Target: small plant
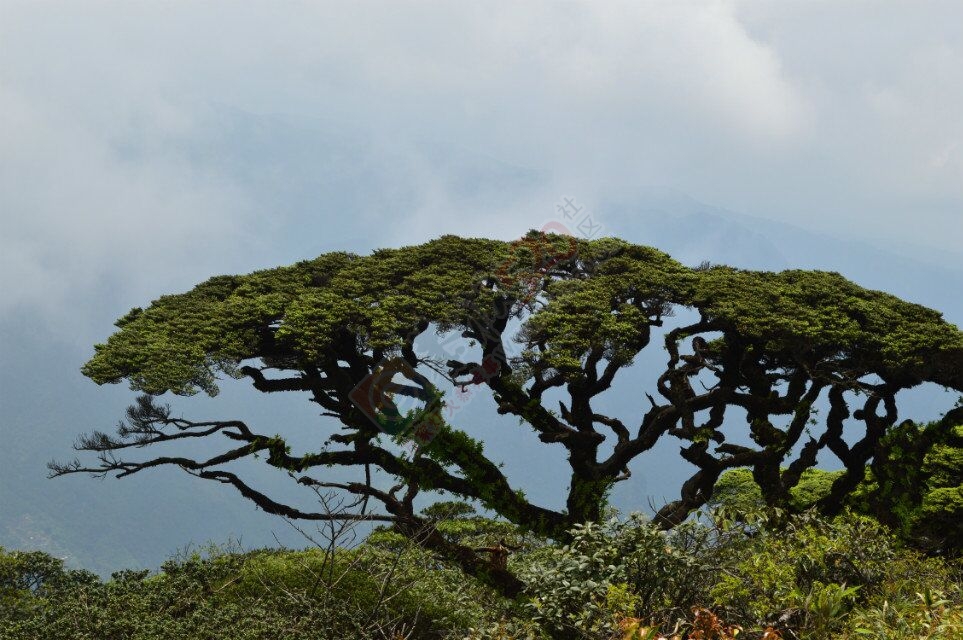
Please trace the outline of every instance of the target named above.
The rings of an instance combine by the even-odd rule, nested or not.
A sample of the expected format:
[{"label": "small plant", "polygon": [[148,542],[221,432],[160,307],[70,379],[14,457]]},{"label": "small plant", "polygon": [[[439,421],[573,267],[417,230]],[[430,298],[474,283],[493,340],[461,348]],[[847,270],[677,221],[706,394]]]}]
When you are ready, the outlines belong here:
[{"label": "small plant", "polygon": [[814,637],[821,637],[840,626],[844,616],[853,607],[860,586],[848,587],[834,583],[826,584],[815,582],[802,602],[802,609],[804,616],[803,626],[811,631]]},{"label": "small plant", "polygon": [[736,636],[742,632],[742,628],[737,625],[726,625],[712,612],[707,609],[699,608],[693,609],[694,620],[688,637],[692,640],[735,640]]},{"label": "small plant", "polygon": [[927,588],[921,593],[917,593],[915,602],[892,603],[885,599],[879,607],[857,612],[852,623],[852,629],[844,638],[872,638],[880,640],[952,640],[963,637],[963,606],[958,599],[955,603],[943,592]]}]

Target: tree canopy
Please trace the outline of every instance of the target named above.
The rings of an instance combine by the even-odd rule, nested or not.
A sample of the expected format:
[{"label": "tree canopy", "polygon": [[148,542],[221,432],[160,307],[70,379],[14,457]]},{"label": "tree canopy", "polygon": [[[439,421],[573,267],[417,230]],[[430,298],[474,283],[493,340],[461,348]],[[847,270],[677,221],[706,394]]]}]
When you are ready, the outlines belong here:
[{"label": "tree canopy", "polygon": [[[242,275],[213,277],[187,293],[162,296],[145,309],[135,308],[115,323],[118,329],[82,369],[84,374],[99,384],[125,381],[144,394],[115,437],[95,432],[79,442],[80,448],[100,452],[100,463],[52,465],[54,474],[77,472],[130,474],[159,465],[176,465],[199,477],[229,484],[269,512],[302,519],[357,518],[385,520],[511,594],[521,587],[515,576],[433,529],[412,505],[419,492],[443,492],[484,505],[526,530],[561,540],[574,524],[599,520],[610,488],[630,475],[632,462],[668,434],[681,440],[681,457],[697,468],[676,498],[654,516],[661,527],[673,527],[710,499],[716,482],[726,470],[747,467],[769,505],[793,508],[792,491],[825,449],[839,458],[844,468],[818,505],[832,514],[859,483],[882,438],[897,422],[897,393],[927,381],[963,392],[963,334],[934,310],[856,285],[837,273],[802,270],[767,272],[708,265],[690,268],[658,250],[612,238],[589,240],[533,232],[515,242],[445,236],[418,246],[378,250],[366,256],[334,252],[289,266]],[[450,401],[426,375],[441,375],[455,388],[475,385],[490,391],[505,419],[498,437],[513,438],[522,421],[543,443],[565,448],[570,469],[564,510],[532,504],[486,455],[483,445],[438,411],[414,455],[397,450],[370,411],[385,415],[397,395]],[[175,417],[151,398],[161,394],[217,393],[219,377],[247,378],[259,392],[305,392],[336,425],[317,451],[293,455],[283,438],[261,434],[243,421],[197,422]],[[225,466],[258,453],[311,488],[345,492],[359,499],[355,513],[308,513],[258,491]],[[652,389],[637,389],[650,406],[639,416],[606,415],[596,401],[654,340],[668,358]],[[210,459],[168,456],[135,462],[120,458],[121,449],[176,440],[224,436],[231,446]],[[418,352],[416,338],[457,335],[472,343],[469,360],[443,360]],[[367,411],[351,395],[382,373],[386,362],[401,362],[409,385],[388,381]],[[329,466],[358,468],[357,482],[331,482],[322,473]],[[745,424],[741,439],[723,433],[723,424]],[[377,472],[394,479],[392,485],[377,482]],[[824,418],[813,406],[828,401]]]}]

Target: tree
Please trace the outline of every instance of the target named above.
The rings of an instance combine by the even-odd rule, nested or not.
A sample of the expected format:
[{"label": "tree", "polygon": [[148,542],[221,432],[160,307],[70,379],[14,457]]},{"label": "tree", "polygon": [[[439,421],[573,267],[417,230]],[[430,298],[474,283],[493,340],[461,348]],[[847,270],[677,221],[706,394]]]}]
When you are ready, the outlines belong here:
[{"label": "tree", "polygon": [[[866,468],[866,477],[848,498],[845,505],[858,513],[871,516],[899,533],[906,542],[931,553],[958,555],[963,551],[963,406],[958,406],[939,420],[924,424],[906,420],[889,430],[877,445],[871,464]],[[749,468],[727,470],[717,481],[710,504],[740,514],[758,511],[766,504]],[[846,472],[808,469],[791,492],[790,507],[796,511],[807,510],[829,495],[834,481]]]},{"label": "tree", "polygon": [[[681,457],[697,468],[676,499],[659,510],[654,520],[665,529],[678,524],[710,498],[717,479],[729,468],[748,467],[769,505],[789,507],[793,488],[826,448],[846,466],[820,504],[827,513],[840,510],[844,497],[860,482],[880,440],[897,419],[896,393],[927,381],[963,391],[963,334],[935,311],[857,286],[836,273],[794,270],[774,273],[705,265],[690,269],[657,250],[611,238],[590,241],[533,232],[515,242],[445,236],[422,245],[376,251],[368,256],[334,252],[287,267],[210,279],[184,294],[162,296],[146,309],[135,308],[115,323],[118,329],[82,369],[97,384],[126,381],[142,395],[115,436],[95,432],[79,441],[79,449],[100,452],[98,465],[52,464],[52,475],[79,472],[125,476],[161,465],[173,465],[199,477],[231,485],[266,511],[292,518],[322,520],[332,515],[304,511],[256,490],[227,465],[260,454],[308,487],[342,491],[357,497],[358,512],[336,516],[385,521],[512,596],[523,587],[513,574],[438,532],[415,510],[414,500],[421,492],[441,492],[481,504],[534,534],[564,540],[575,524],[599,520],[612,485],[630,476],[630,464],[668,434],[682,440]],[[511,438],[518,420],[532,428],[540,441],[567,451],[569,481],[564,510],[554,510],[531,503],[485,454],[483,445],[442,416],[452,397],[426,377],[436,371],[458,389],[485,389],[493,395]],[[197,422],[175,417],[151,397],[161,394],[217,393],[219,375],[248,379],[258,392],[305,392],[337,426],[317,452],[293,455],[283,438],[258,433],[243,421]],[[597,401],[654,337],[665,347],[668,362],[647,398],[651,408],[632,420],[599,412]],[[142,461],[123,460],[118,453],[133,447],[220,436],[233,445],[210,459],[166,455]],[[468,359],[443,361],[417,352],[415,339],[432,335],[461,337],[471,343]],[[358,469],[358,481],[333,482],[318,474],[331,465]],[[398,449],[387,435],[406,431],[421,444],[413,454]],[[813,405],[827,397],[830,407],[819,433],[811,436]],[[721,428],[736,421],[746,423],[750,444],[735,442]],[[415,398],[425,403],[403,413],[395,402]],[[692,321],[665,323],[678,310]]]},{"label": "tree", "polygon": [[913,543],[929,551],[958,555],[963,551],[963,406],[959,406],[945,415],[941,420],[922,425],[906,420],[891,431],[881,440],[866,479],[855,500],[857,507],[898,530]]}]

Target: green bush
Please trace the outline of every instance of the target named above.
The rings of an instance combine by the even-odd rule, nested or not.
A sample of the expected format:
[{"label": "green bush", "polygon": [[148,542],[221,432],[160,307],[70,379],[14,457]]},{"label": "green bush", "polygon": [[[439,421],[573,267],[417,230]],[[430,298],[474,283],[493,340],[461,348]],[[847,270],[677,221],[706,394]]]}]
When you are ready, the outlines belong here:
[{"label": "green bush", "polygon": [[684,533],[665,534],[637,513],[626,520],[613,519],[601,524],[584,524],[573,529],[570,543],[560,547],[548,547],[532,555],[522,573],[531,593],[530,608],[533,618],[558,634],[565,632],[584,637],[614,633],[620,618],[632,616],[663,617],[671,610],[686,609],[695,603],[700,575],[713,570],[700,562],[700,557],[674,547],[673,540],[687,540]]},{"label": "green bush", "polygon": [[86,573],[66,571],[60,561],[41,553],[0,553],[0,639],[95,640],[213,639],[266,640],[352,638],[393,638],[396,632],[411,638],[442,638],[480,624],[504,605],[483,587],[465,579],[455,568],[440,567],[430,555],[413,547],[400,553],[370,544],[354,550],[340,550],[332,556],[320,550],[295,551],[263,550],[241,553],[196,554],[166,562],[158,574],[128,571],[115,574],[108,582]]},{"label": "green bush", "polygon": [[[454,640],[640,639],[657,627],[670,638],[731,638],[739,626],[741,638],[794,639],[813,638],[954,639],[963,637],[963,585],[960,564],[904,547],[888,529],[869,517],[847,513],[830,521],[811,512],[795,516],[770,518],[743,512],[737,519],[715,511],[665,533],[639,515],[576,527],[567,545],[536,541],[503,522],[490,521],[462,510],[453,519],[437,522],[447,537],[469,544],[511,544],[509,566],[523,577],[529,589],[519,601],[507,600],[387,528],[377,530],[353,549],[262,550],[210,549],[203,553],[183,554],[163,564],[159,572],[121,571],[105,581],[87,572],[67,569],[62,561],[41,552],[0,552],[0,640],[194,640],[395,639]],[[727,631],[722,635],[706,635],[699,618]]]},{"label": "green bush", "polygon": [[796,627],[825,634],[842,620],[846,613],[880,588],[899,552],[895,537],[870,517],[848,514],[829,521],[810,512],[789,520],[777,528],[762,527],[754,534],[749,547],[733,558],[710,593],[714,605],[726,612],[727,619],[736,619],[760,627],[771,624]]},{"label": "green bush", "polygon": [[[938,421],[922,424],[906,421],[890,430],[881,441],[872,463],[866,470],[866,478],[846,500],[846,504],[855,511],[874,517],[897,532],[905,543],[930,553],[948,556],[963,554],[963,423],[963,404]],[[723,474],[714,488],[711,506],[724,508],[733,513],[753,513],[764,507],[762,494],[749,469],[737,468]],[[795,511],[807,510],[829,494],[832,483],[845,472],[807,469],[796,486],[791,489],[789,508]]]}]

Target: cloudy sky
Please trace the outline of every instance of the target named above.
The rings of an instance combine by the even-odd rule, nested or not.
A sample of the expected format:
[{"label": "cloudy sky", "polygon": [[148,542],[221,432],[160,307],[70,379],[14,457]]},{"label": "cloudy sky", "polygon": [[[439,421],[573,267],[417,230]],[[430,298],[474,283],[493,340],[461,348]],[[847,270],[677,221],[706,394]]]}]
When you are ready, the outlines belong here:
[{"label": "cloudy sky", "polygon": [[[0,436],[0,545],[46,548],[103,569],[156,565],[178,544],[244,532],[249,543],[271,544],[278,527],[240,510],[235,496],[202,494],[186,479],[162,474],[116,483],[44,480],[46,459],[64,459],[76,433],[113,424],[133,395],[123,387],[97,388],[77,371],[117,317],[163,293],[183,291],[215,273],[247,272],[339,249],[358,251],[423,241],[444,233],[512,238],[556,218],[559,198],[573,196],[606,226],[635,242],[686,247],[679,259],[778,268],[794,265],[839,270],[858,281],[945,310],[954,323],[963,319],[959,288],[963,265],[963,2],[946,2],[536,2],[196,2],[0,0]],[[315,424],[311,408],[251,400],[246,385],[211,401],[192,399],[192,416],[253,417],[255,424]],[[511,440],[489,443],[537,500],[556,493],[552,478]],[[633,471],[631,509],[675,492],[682,470],[665,455],[666,464]],[[160,487],[164,497],[147,505],[136,497]],[[932,416],[932,395],[917,404]],[[695,214],[668,224],[667,215]],[[736,212],[723,219],[705,213]]]},{"label": "cloudy sky", "polygon": [[[577,194],[585,203],[632,196],[640,187],[668,187],[732,210],[932,255],[963,263],[963,5],[957,2],[659,2],[527,3],[115,2],[0,1],[0,318],[35,311],[58,329],[83,323],[84,302],[112,292],[120,310],[168,288],[183,288],[213,272],[250,269],[331,248],[350,236],[353,249],[393,241],[415,242],[445,231],[506,236],[542,222],[560,193]],[[371,201],[367,213],[346,212],[334,201],[315,203],[310,226],[259,187],[270,170],[287,175],[298,157],[320,171],[340,175],[359,162],[380,162],[373,174],[412,197]],[[226,160],[227,129],[216,134],[226,113],[309,122],[338,135],[336,148],[297,150],[297,139],[274,143],[291,149],[288,165],[261,170],[255,147],[237,142]],[[540,188],[514,200],[452,195],[451,180],[438,177],[450,149],[538,178]],[[280,193],[295,180],[275,175],[270,185]],[[358,232],[358,220],[379,234]]]}]

